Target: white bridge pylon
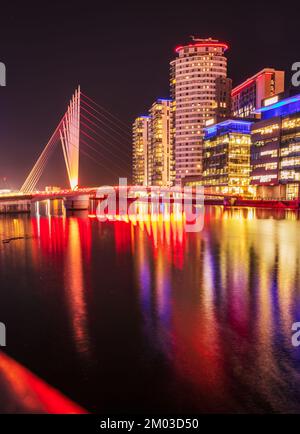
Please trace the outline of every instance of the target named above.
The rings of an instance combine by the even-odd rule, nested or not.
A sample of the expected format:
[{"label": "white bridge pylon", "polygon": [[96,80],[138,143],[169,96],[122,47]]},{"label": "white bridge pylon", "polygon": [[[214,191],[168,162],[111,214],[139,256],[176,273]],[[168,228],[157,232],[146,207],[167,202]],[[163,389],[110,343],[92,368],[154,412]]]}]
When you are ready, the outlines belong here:
[{"label": "white bridge pylon", "polygon": [[70,185],[73,191],[78,185],[79,169],[79,150],[80,128],[80,86],[78,88],[73,96],[67,111],[64,118],[62,122],[62,127],[59,131],[66,166]]},{"label": "white bridge pylon", "polygon": [[67,110],[50,139],[34,166],[21,188],[20,191],[25,194],[28,194],[34,192],[49,159],[58,142],[61,142],[65,162],[69,181],[71,189],[74,190],[78,186],[79,172],[79,158],[80,136],[80,86],[76,90],[72,97]]}]

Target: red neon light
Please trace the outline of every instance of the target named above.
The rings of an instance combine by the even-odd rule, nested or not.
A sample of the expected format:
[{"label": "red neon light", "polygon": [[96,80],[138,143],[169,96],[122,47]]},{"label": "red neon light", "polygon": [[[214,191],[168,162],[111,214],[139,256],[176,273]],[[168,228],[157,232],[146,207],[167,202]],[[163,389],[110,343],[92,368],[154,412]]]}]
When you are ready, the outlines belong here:
[{"label": "red neon light", "polygon": [[246,87],[247,87],[260,78],[261,76],[266,75],[271,75],[274,73],[272,72],[264,72],[260,74],[257,77],[246,80],[247,81],[243,83],[232,90],[231,95],[233,96],[237,93],[244,89]]},{"label": "red neon light", "polygon": [[87,413],[86,411],[60,393],[59,391],[53,388],[35,375],[30,371],[1,352],[0,357],[1,383],[1,389],[5,389],[6,397],[3,407],[10,410],[16,408],[23,413],[39,413],[62,414],[83,414]]},{"label": "red neon light", "polygon": [[234,96],[234,95],[250,85],[254,82],[255,82],[255,79],[250,79],[248,80],[244,83],[238,86],[237,88],[233,89],[231,95]]},{"label": "red neon light", "polygon": [[227,44],[223,43],[197,43],[193,44],[189,44],[185,46],[179,46],[175,48],[175,52],[177,53],[182,49],[186,47],[192,48],[193,47],[217,47],[224,48],[224,51],[228,49],[229,47]]}]

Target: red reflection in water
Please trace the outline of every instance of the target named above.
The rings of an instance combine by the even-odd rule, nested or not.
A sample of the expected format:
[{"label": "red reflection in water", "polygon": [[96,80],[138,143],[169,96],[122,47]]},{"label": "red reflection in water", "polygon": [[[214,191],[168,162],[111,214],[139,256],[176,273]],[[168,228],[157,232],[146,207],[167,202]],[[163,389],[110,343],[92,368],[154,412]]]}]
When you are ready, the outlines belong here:
[{"label": "red reflection in water", "polygon": [[115,239],[116,252],[119,254],[124,253],[130,251],[131,245],[131,229],[130,225],[120,221],[117,221],[113,223],[114,227]]},{"label": "red reflection in water", "polygon": [[[149,351],[161,352],[170,366],[175,379],[193,387],[197,392],[197,409],[207,405],[214,410],[227,411],[243,408],[244,403],[234,401],[240,396],[254,405],[251,401],[253,396],[272,404],[273,408],[285,408],[289,382],[297,375],[285,376],[279,359],[290,351],[290,325],[296,317],[295,288],[299,288],[299,245],[295,242],[299,232],[299,223],[294,215],[280,222],[280,215],[259,210],[226,210],[216,207],[206,213],[204,229],[201,233],[185,233],[183,216],[172,214],[164,216],[148,214],[140,221],[134,216],[107,223],[92,222],[110,235],[113,230],[116,253],[121,258],[129,258],[128,267],[133,265],[135,282],[139,292],[139,304]],[[85,345],[89,338],[86,305],[86,265],[90,260],[91,242],[89,225],[84,220],[70,219],[67,224],[70,228],[61,227],[65,252],[64,261],[66,297],[69,309],[74,337],[79,352],[86,351]],[[58,250],[59,240],[53,242],[54,230],[41,224],[39,230],[44,253],[50,252],[49,243],[53,244],[51,252]],[[131,269],[124,267],[118,271],[125,283],[131,282]],[[286,389],[282,397],[273,397],[275,388]],[[100,252],[104,255],[111,245],[103,243],[101,238]],[[293,370],[293,366],[287,362],[288,369]],[[114,271],[117,265],[112,261]]]},{"label": "red reflection in water", "polygon": [[65,287],[66,299],[69,309],[75,345],[79,353],[85,355],[89,354],[90,342],[87,320],[86,294],[83,262],[84,258],[90,258],[90,244],[89,221],[88,226],[79,219],[73,218],[68,219],[68,241],[65,254]]},{"label": "red reflection in water", "polygon": [[39,243],[43,253],[51,255],[56,254],[62,254],[66,248],[67,238],[67,232],[66,223],[65,219],[58,217],[38,217],[31,219],[32,228],[33,236],[39,240]]},{"label": "red reflection in water", "polygon": [[91,229],[89,219],[73,217],[68,218],[62,217],[38,217],[32,219],[32,232],[39,242],[34,245],[33,254],[37,259],[39,252],[39,248],[41,248],[42,253],[53,260],[55,257],[60,266],[63,260],[64,266],[64,282],[66,301],[69,308],[71,322],[75,344],[78,352],[85,355],[89,353],[89,334],[87,324],[87,312],[86,299],[88,290],[86,283],[84,268],[90,265],[91,255]]},{"label": "red reflection in water", "polygon": [[154,259],[158,259],[160,250],[166,255],[176,268],[182,269],[184,265],[184,254],[186,238],[186,234],[184,226],[184,217],[182,213],[158,214],[144,213],[140,219],[136,216],[127,216],[121,221],[114,222],[115,243],[117,253],[123,253],[129,251],[130,247],[134,253],[134,241],[136,231],[141,231],[146,234],[151,242]]},{"label": "red reflection in water", "polygon": [[[207,400],[209,406],[221,409],[220,404],[220,396],[224,397],[229,392],[224,363],[225,357],[222,338],[222,331],[218,326],[218,318],[215,308],[216,297],[215,276],[219,258],[213,251],[214,240],[208,232],[194,234],[185,232],[184,220],[179,216],[175,214],[164,220],[151,216],[144,222],[139,222],[135,225],[132,234],[134,238],[135,268],[138,283],[140,290],[140,300],[147,332],[151,339],[159,339],[161,347],[172,363],[178,374],[184,381],[188,381],[200,390],[199,400]],[[238,287],[246,284],[244,278],[240,274],[236,277],[232,295],[227,312],[236,315],[244,306],[239,302]],[[208,217],[205,223],[211,224]],[[151,243],[149,249],[149,239]]]}]

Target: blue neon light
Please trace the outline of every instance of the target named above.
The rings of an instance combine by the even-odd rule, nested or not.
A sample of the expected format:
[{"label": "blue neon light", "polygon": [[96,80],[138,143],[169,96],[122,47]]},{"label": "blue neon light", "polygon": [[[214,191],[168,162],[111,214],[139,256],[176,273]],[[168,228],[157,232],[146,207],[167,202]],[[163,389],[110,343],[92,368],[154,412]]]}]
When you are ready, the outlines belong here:
[{"label": "blue neon light", "polygon": [[250,134],[252,122],[247,121],[233,120],[227,120],[222,122],[221,122],[210,127],[208,127],[204,128],[204,138],[207,139],[212,137],[218,134],[225,134],[231,132],[241,133],[246,134]]},{"label": "blue neon light", "polygon": [[292,103],[299,102],[300,100],[300,94],[289,98],[284,99],[268,106],[264,107],[261,108],[256,110],[255,113],[260,113],[275,109]]},{"label": "blue neon light", "polygon": [[274,117],[281,116],[287,116],[296,113],[300,112],[300,94],[294,96],[284,99],[273,104],[269,106],[260,108],[261,109],[256,110],[256,113],[261,113],[263,121]]}]

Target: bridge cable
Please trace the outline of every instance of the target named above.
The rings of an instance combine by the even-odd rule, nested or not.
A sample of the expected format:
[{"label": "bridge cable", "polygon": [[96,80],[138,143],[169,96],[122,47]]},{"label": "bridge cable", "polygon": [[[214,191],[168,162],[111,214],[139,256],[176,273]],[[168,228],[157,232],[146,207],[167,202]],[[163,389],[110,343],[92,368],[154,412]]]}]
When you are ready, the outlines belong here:
[{"label": "bridge cable", "polygon": [[[114,121],[113,121],[94,108],[89,104],[86,101],[82,100],[82,103],[86,105],[85,110],[87,110],[86,106],[87,107],[95,112],[99,115],[105,119],[103,120],[100,118],[98,118],[100,122],[104,123],[107,127],[112,129],[116,130],[116,133],[122,134],[123,137],[124,133],[129,138],[131,138],[131,132],[130,134],[128,128],[125,129],[123,126],[121,127]],[[94,113],[90,112],[90,113],[92,116],[96,116]],[[114,126],[109,125],[108,122],[112,124]],[[119,130],[121,131],[117,131],[117,129]]]},{"label": "bridge cable", "polygon": [[[89,144],[83,139],[81,139],[82,144],[83,143],[91,149],[96,153],[99,155],[101,155],[101,158],[105,158],[110,164],[114,164],[114,166],[123,172],[126,172],[128,175],[130,172],[130,171],[124,167],[119,166],[117,163],[113,162],[106,156],[105,156],[99,152],[96,148]],[[87,135],[83,132],[86,137],[90,138],[91,137]],[[96,142],[94,142],[98,144],[100,143]]]},{"label": "bridge cable", "polygon": [[130,134],[130,129],[128,125],[117,117],[110,112],[106,109],[98,104],[98,103],[81,91],[81,95],[85,98],[86,98],[92,103],[100,109],[107,113],[108,114],[117,121],[121,124],[127,129],[129,134]]},{"label": "bridge cable", "polygon": [[[127,159],[130,155],[129,151],[125,151],[121,146],[121,142],[119,142],[115,143],[104,137],[95,130],[89,125],[85,124],[81,119],[81,124],[83,125],[91,131],[107,144],[107,145],[112,146],[119,152],[123,153],[123,154]],[[99,127],[92,121],[84,115],[82,113],[81,117],[85,119],[87,121],[94,126],[99,129]],[[105,132],[104,132],[104,134],[109,134]]]},{"label": "bridge cable", "polygon": [[[117,151],[118,153],[117,153],[110,149],[112,148],[107,147],[107,144],[103,143],[103,145],[97,141],[93,138],[96,142],[98,144],[104,148],[107,151],[112,154],[113,157],[117,158],[121,161],[124,162],[124,160],[119,154],[118,156],[119,151],[119,148]],[[83,126],[93,133],[98,137],[99,137],[102,142],[103,140],[103,138],[96,133],[93,129],[83,122],[81,122]],[[81,132],[84,133],[86,132],[82,129]],[[128,155],[126,155],[126,158],[128,158]]]},{"label": "bridge cable", "polygon": [[[79,146],[79,152],[83,152],[81,153],[86,156],[99,165],[106,170],[107,170],[112,174],[115,176],[116,176],[115,172],[112,171],[107,165],[103,164],[98,160],[97,160],[90,154],[85,150],[81,150],[83,149]],[[104,154],[100,154],[99,150],[98,150],[88,143],[83,139],[81,137],[80,142],[85,144],[88,147],[98,154],[103,158],[103,155]],[[117,166],[119,170],[123,171],[126,169],[123,167]],[[73,143],[70,144],[77,149],[78,149],[78,146],[77,146]],[[112,163],[113,162],[106,157],[104,157],[105,158],[107,159],[109,163]],[[71,121],[71,125],[73,125],[74,127],[74,125]],[[79,128],[75,125],[77,129]],[[84,133],[81,129],[80,131]],[[99,144],[98,142],[95,143]]]},{"label": "bridge cable", "polygon": [[[113,133],[114,135],[119,137],[119,141],[120,139],[124,140],[124,134],[116,130],[109,125],[107,124],[92,113],[84,107],[82,105],[81,108],[84,112],[88,113],[91,117],[95,119],[106,127],[106,129],[111,131],[110,135],[111,134]],[[129,140],[130,141],[128,137],[126,137],[126,140],[129,144]]]},{"label": "bridge cable", "polygon": [[[103,145],[97,140],[82,129],[80,129],[80,134],[91,140],[91,141],[99,146],[100,146],[106,151],[110,153],[114,159],[120,159],[118,160],[124,163],[124,161],[120,156],[116,154],[110,149],[106,146]],[[126,171],[127,174],[131,174],[131,171],[125,168],[125,166],[121,166],[115,163],[115,161],[104,155],[97,149],[93,146],[89,144],[84,140],[80,137],[80,142],[83,143],[103,158],[105,158],[110,164],[114,164],[119,170]],[[86,125],[87,128],[92,129],[87,125],[82,122],[80,123]],[[71,121],[71,125],[75,125],[72,123]],[[75,146],[73,143],[71,145]],[[78,129],[77,125],[76,128]]]}]

